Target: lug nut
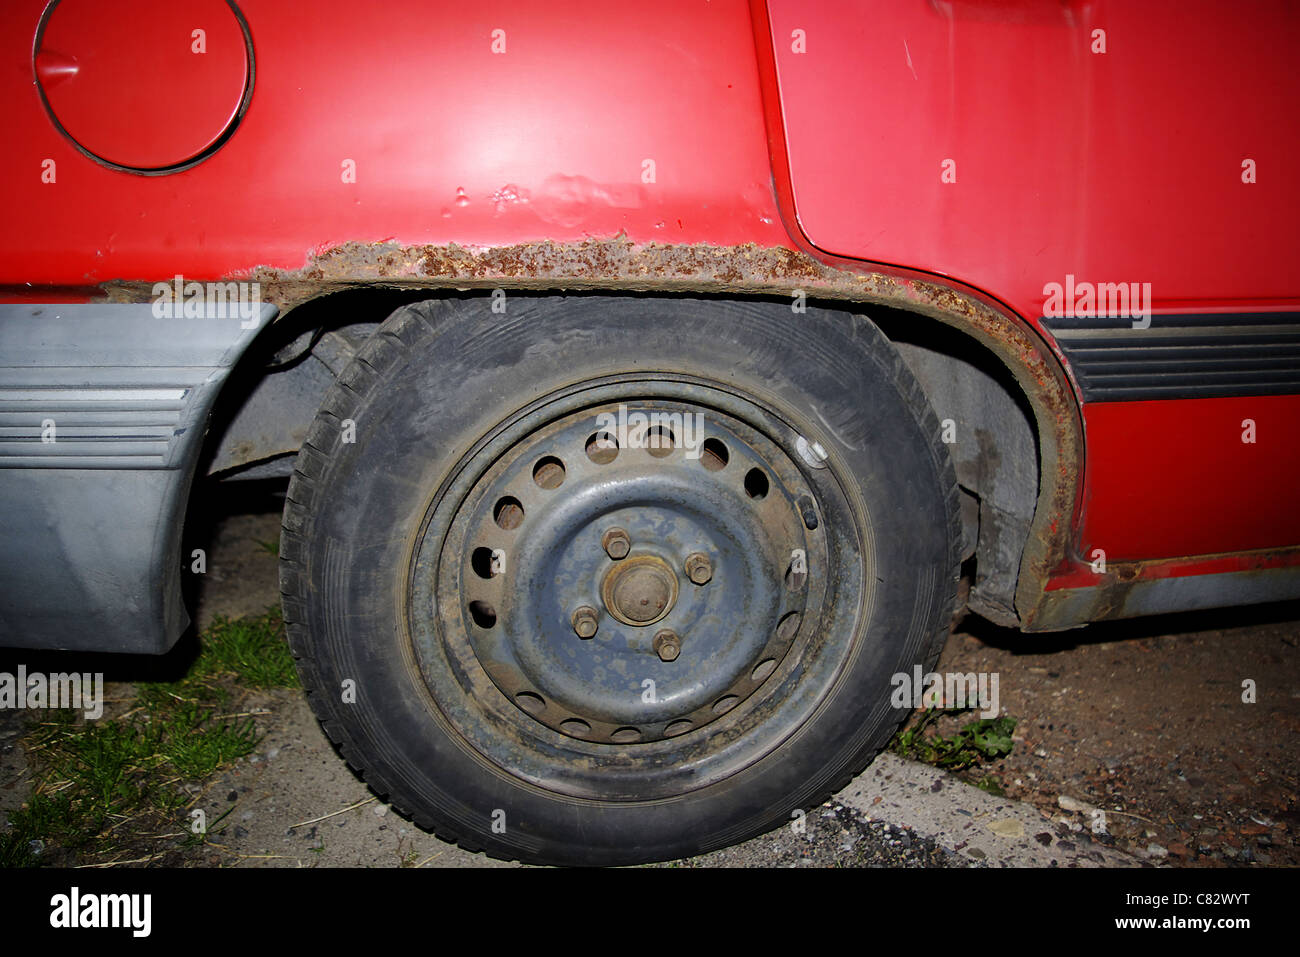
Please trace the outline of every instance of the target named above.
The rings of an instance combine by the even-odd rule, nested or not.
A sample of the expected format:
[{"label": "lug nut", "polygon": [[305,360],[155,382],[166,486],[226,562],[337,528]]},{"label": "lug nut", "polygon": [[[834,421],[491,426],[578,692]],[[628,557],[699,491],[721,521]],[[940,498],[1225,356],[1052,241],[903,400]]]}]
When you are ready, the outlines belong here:
[{"label": "lug nut", "polygon": [[602,546],[612,560],[620,560],[626,557],[630,550],[630,540],[626,531],[616,527],[606,531],[602,538]]},{"label": "lug nut", "polygon": [[688,556],[685,562],[685,569],[688,576],[695,585],[703,585],[710,581],[713,573],[710,560],[704,553],[696,552]]},{"label": "lug nut", "polygon": [[590,639],[595,635],[598,629],[598,611],[590,606],[581,606],[573,613],[572,622],[575,632],[581,639]]},{"label": "lug nut", "polygon": [[664,630],[657,633],[653,640],[653,648],[662,661],[669,662],[677,659],[680,653],[681,645],[679,637],[671,630]]}]

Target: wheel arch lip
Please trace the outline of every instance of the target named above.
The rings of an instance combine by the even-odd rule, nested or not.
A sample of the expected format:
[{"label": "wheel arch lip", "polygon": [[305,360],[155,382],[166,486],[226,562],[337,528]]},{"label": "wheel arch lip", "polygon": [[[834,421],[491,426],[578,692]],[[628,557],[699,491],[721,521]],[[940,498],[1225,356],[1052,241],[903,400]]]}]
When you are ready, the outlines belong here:
[{"label": "wheel arch lip", "polygon": [[[363,290],[401,291],[412,296],[459,294],[556,294],[598,292],[660,296],[697,294],[724,299],[760,299],[776,303],[805,298],[834,309],[864,311],[862,307],[880,306],[933,318],[974,339],[1008,368],[1031,406],[1040,450],[1038,499],[1017,572],[1014,612],[1022,626],[1030,626],[1054,576],[1076,564],[1071,545],[1082,505],[1085,447],[1079,393],[1057,350],[1035,326],[993,296],[951,278],[908,269],[834,257],[812,247],[786,219],[791,244],[779,246],[636,243],[624,236],[571,242],[539,241],[489,247],[349,241],[314,250],[300,269],[261,267],[218,280],[258,282],[263,300],[280,309],[282,322],[298,307],[334,293]],[[136,280],[116,280],[102,284],[99,291],[115,302],[149,302],[154,283]]]},{"label": "wheel arch lip", "polygon": [[[427,291],[431,296],[452,293],[550,294],[609,292],[655,296],[701,294],[722,299],[758,299],[787,304],[801,298],[844,312],[875,306],[919,314],[952,327],[978,342],[1008,368],[1031,406],[1040,450],[1038,499],[1018,570],[1015,609],[1021,624],[1030,623],[1053,575],[1072,564],[1071,539],[1082,504],[1085,447],[1080,402],[1073,382],[1053,345],[1029,322],[996,298],[950,278],[877,264],[838,259],[801,243],[788,247],[639,244],[622,237],[566,243],[544,241],[478,249],[395,243],[346,243],[320,251],[300,270],[260,269],[240,278],[259,280],[265,296],[286,312],[319,296],[363,287]],[[133,293],[124,283],[115,294]]]}]

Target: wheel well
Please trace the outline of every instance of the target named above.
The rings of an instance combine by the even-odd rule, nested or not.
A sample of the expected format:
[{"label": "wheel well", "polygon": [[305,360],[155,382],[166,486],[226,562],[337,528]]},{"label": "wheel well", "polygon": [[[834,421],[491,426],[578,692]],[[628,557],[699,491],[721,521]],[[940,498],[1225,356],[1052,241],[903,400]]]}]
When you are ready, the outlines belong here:
[{"label": "wheel well", "polygon": [[[826,299],[817,305],[866,315],[885,333],[922,386],[941,424],[962,491],[963,559],[974,558],[975,575],[970,597],[971,608],[998,624],[1016,626],[1015,594],[1023,549],[1029,536],[1039,492],[1041,457],[1035,416],[1023,389],[1001,359],[961,329],[920,313]],[[243,358],[222,393],[209,433],[204,472],[226,479],[289,476],[296,453],[329,385],[368,335],[395,309],[409,302],[441,296],[485,295],[483,289],[467,294],[447,291],[356,288],[320,296],[297,306],[280,318]],[[510,295],[543,296],[555,293],[512,290]],[[715,297],[772,302],[771,297]],[[673,294],[655,294],[658,298],[673,299]]]},{"label": "wheel well", "polygon": [[288,478],[296,454],[329,386],[359,345],[393,311],[406,303],[430,297],[429,293],[380,289],[352,289],[319,296],[295,307],[275,321],[240,360],[222,392],[212,418],[201,471],[227,479]]},{"label": "wheel well", "polygon": [[923,316],[891,310],[874,309],[868,314],[890,339],[923,388],[940,423],[942,437],[952,457],[962,495],[963,559],[975,558],[975,574],[969,601],[971,608],[997,624],[1016,626],[1015,594],[1022,553],[1030,531],[1039,492],[1041,458],[1036,424],[1028,399],[1006,365],[982,345],[958,329]]}]

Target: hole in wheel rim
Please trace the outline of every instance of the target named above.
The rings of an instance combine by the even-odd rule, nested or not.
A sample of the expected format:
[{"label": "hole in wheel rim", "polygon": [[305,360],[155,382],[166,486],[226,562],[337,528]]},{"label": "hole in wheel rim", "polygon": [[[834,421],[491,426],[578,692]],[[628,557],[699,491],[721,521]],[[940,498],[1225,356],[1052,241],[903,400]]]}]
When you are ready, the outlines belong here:
[{"label": "hole in wheel rim", "polygon": [[479,600],[469,602],[468,609],[471,617],[475,624],[484,629],[490,629],[496,624],[497,618],[496,612],[492,605],[485,601]]},{"label": "hole in wheel rim", "polygon": [[515,498],[508,496],[498,500],[493,509],[493,517],[496,524],[504,530],[512,530],[518,528],[524,517],[524,510],[522,504]]},{"label": "hole in wheel rim", "polygon": [[539,695],[534,694],[530,692],[521,692],[516,695],[516,701],[521,709],[530,714],[537,714],[545,710],[546,706],[545,700]]},{"label": "hole in wheel rim", "polygon": [[750,469],[746,474],[744,480],[744,489],[749,497],[756,500],[762,500],[767,494],[771,485],[765,473],[760,469],[756,467]]},{"label": "hole in wheel rim", "polygon": [[566,476],[565,466],[559,458],[554,456],[545,456],[536,463],[532,473],[534,482],[540,487],[547,490],[552,490],[559,487],[563,482]]},{"label": "hole in wheel rim", "polygon": [[647,451],[653,456],[660,458],[670,455],[676,445],[676,437],[670,429],[662,426],[654,426],[647,430],[645,438]]},{"label": "hole in wheel rim", "polygon": [[487,547],[478,547],[471,553],[471,568],[478,577],[488,581],[498,573],[493,567],[493,559],[494,553],[492,549]]},{"label": "hole in wheel rim", "polygon": [[712,709],[715,714],[723,714],[735,707],[735,705],[739,703],[740,699],[738,695],[724,695],[713,704]]},{"label": "hole in wheel rim", "polygon": [[710,438],[705,440],[702,446],[700,458],[701,463],[706,470],[713,471],[719,471],[725,468],[729,461],[729,451],[723,442],[715,438]]},{"label": "hole in wheel rim", "polygon": [[776,659],[770,658],[762,661],[754,668],[751,674],[752,681],[761,682],[771,675],[777,665]]},{"label": "hole in wheel rim", "polygon": [[580,719],[573,718],[561,722],[560,729],[565,733],[575,737],[585,737],[590,733],[591,727],[588,722]]},{"label": "hole in wheel rim", "polygon": [[611,463],[617,457],[619,449],[617,438],[609,432],[601,431],[590,435],[585,444],[585,451],[589,459],[596,464],[602,465]]}]

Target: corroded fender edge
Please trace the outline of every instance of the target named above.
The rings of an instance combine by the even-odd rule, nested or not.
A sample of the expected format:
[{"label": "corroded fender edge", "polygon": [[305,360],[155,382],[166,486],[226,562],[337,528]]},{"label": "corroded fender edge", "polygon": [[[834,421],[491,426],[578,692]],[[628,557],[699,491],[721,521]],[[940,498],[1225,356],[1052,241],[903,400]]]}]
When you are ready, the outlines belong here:
[{"label": "corroded fender edge", "polygon": [[[1015,605],[1022,628],[1032,629],[1050,573],[1068,558],[1071,525],[1083,472],[1082,429],[1075,395],[1061,366],[1039,334],[1009,310],[973,291],[940,284],[933,277],[899,271],[835,268],[805,253],[783,247],[635,244],[621,237],[564,244],[543,242],[477,249],[458,246],[346,243],[317,253],[299,270],[260,268],[233,278],[260,282],[263,298],[286,311],[319,295],[355,287],[458,289],[600,290],[760,295],[789,299],[798,289],[811,299],[887,306],[920,313],[967,332],[997,355],[1010,369],[1028,397],[1036,419],[1040,445],[1040,488],[1030,535],[1022,554]],[[113,282],[102,287],[111,301],[144,301],[149,295],[150,283]]]}]

